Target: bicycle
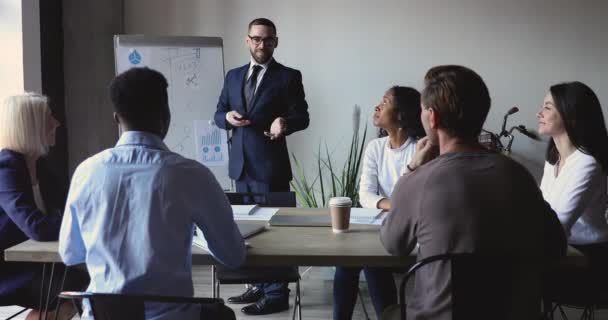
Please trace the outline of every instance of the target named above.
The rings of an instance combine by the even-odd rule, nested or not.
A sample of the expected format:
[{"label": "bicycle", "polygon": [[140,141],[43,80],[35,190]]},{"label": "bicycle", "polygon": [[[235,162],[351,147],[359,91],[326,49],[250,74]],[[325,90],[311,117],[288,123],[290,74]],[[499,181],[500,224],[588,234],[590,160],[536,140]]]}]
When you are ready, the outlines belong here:
[{"label": "bicycle", "polygon": [[[498,134],[488,130],[482,129],[482,133],[479,136],[479,142],[488,149],[496,151],[508,156],[510,155],[513,142],[515,137],[513,131],[515,130],[528,137],[539,142],[541,138],[535,133],[529,130],[523,125],[512,126],[509,130],[506,130],[507,119],[511,115],[519,111],[518,107],[514,106],[508,110],[503,119],[500,133]],[[502,141],[505,137],[507,140],[506,146]]]}]

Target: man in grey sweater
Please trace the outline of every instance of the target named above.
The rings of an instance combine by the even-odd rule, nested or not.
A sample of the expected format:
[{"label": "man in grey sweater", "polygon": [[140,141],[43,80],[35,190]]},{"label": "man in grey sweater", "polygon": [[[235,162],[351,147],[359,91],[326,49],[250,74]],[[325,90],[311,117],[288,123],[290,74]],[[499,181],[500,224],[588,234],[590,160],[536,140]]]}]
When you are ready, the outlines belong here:
[{"label": "man in grey sweater", "polygon": [[[522,269],[530,271],[538,270],[534,261],[542,263],[552,258],[564,255],[567,247],[565,237],[555,214],[544,200],[535,180],[523,166],[500,154],[486,150],[478,144],[477,139],[489,110],[491,101],[487,87],[480,76],[466,67],[449,65],[430,68],[425,77],[425,88],[422,94],[421,117],[427,136],[418,142],[416,154],[408,166],[411,172],[400,178],[393,191],[393,207],[381,229],[381,240],[388,252],[395,255],[408,255],[418,245],[418,259],[445,253],[472,253],[482,256],[507,257],[531,263]],[[407,319],[452,319],[454,304],[452,293],[452,263],[445,261],[439,261],[418,270],[415,277],[415,286],[407,304]],[[518,293],[516,301],[504,310],[495,311],[504,318],[535,319],[540,315],[540,272],[535,272],[525,280],[527,284],[536,283]],[[494,272],[496,279],[502,275]]]}]

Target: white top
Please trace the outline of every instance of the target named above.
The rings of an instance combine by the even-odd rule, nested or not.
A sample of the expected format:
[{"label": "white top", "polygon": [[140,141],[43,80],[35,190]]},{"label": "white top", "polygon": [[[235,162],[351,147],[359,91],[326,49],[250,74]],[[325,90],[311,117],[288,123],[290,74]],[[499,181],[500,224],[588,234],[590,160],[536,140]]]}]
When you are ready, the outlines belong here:
[{"label": "white top", "polygon": [[555,176],[555,166],[545,162],[544,172],[540,187],[545,199],[556,213],[567,234],[569,244],[586,244],[599,243],[608,241],[608,226],[605,216],[607,201],[607,182],[606,175],[602,170],[601,165],[591,156],[577,150],[567,158],[565,163],[558,176]]},{"label": "white top", "polygon": [[388,136],[371,140],[366,148],[363,161],[361,178],[359,188],[359,196],[361,205],[365,208],[377,208],[378,202],[385,198],[389,199],[395,185],[400,176],[408,172],[406,168],[416,151],[416,140],[412,138],[408,138],[403,145],[395,149],[391,149]]}]

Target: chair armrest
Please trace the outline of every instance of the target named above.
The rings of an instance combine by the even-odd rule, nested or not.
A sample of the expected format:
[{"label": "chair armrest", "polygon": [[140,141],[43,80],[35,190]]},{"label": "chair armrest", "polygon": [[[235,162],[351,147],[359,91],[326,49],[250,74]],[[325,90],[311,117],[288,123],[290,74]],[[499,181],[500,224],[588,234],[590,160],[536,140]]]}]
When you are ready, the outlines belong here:
[{"label": "chair armrest", "polygon": [[401,313],[402,319],[406,319],[406,314],[405,305],[406,307],[405,298],[405,288],[408,281],[415,273],[421,267],[433,262],[441,260],[451,260],[458,257],[469,257],[473,255],[470,253],[449,253],[445,254],[441,254],[428,257],[423,259],[419,261],[415,264],[407,271],[402,280],[400,284],[399,297],[399,303],[401,306]]},{"label": "chair armrest", "polygon": [[202,304],[206,304],[219,303],[224,304],[224,300],[220,298],[187,297],[173,296],[147,295],[116,294],[110,293],[73,292],[66,291],[60,293],[58,297],[65,299],[78,299],[98,297],[103,298],[113,298],[130,299],[134,300],[156,302],[179,303]]},{"label": "chair armrest", "polygon": [[89,292],[85,292],[67,291],[62,291],[58,296],[59,298],[66,299],[75,299],[90,298],[93,294]]}]

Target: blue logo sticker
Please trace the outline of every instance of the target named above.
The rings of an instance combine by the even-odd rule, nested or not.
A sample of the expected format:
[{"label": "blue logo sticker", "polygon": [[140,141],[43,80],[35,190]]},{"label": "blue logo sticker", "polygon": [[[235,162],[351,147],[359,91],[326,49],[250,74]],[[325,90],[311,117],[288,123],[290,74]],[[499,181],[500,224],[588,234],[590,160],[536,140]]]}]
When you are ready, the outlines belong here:
[{"label": "blue logo sticker", "polygon": [[140,63],[142,59],[141,55],[140,54],[137,50],[131,50],[133,51],[129,54],[128,58],[131,64],[136,65]]}]

